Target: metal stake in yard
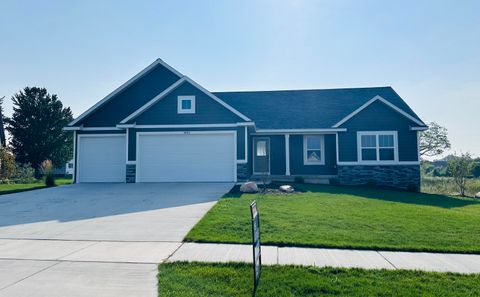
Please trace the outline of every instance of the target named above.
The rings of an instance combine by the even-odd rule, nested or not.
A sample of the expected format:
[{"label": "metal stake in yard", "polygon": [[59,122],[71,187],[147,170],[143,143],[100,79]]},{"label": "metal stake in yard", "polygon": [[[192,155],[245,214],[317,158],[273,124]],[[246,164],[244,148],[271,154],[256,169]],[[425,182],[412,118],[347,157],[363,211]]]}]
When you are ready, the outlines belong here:
[{"label": "metal stake in yard", "polygon": [[261,271],[261,254],[260,231],[259,215],[258,211],[256,201],[253,201],[250,206],[252,223],[252,236],[253,258],[253,267],[254,279],[253,296],[255,296],[260,277]]}]

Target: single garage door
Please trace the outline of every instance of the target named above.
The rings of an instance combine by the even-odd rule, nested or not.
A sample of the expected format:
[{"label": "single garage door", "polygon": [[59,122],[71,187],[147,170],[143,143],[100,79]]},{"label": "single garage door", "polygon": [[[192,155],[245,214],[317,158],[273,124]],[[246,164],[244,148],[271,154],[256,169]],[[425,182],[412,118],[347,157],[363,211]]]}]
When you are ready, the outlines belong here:
[{"label": "single garage door", "polygon": [[126,174],[126,142],[124,135],[109,134],[111,135],[79,135],[78,139],[77,162],[77,182],[125,182]]},{"label": "single garage door", "polygon": [[236,159],[235,134],[231,132],[221,132],[217,133],[207,132],[190,132],[190,134],[184,134],[148,133],[137,133],[137,182],[230,182],[235,181],[236,170],[235,163]]}]

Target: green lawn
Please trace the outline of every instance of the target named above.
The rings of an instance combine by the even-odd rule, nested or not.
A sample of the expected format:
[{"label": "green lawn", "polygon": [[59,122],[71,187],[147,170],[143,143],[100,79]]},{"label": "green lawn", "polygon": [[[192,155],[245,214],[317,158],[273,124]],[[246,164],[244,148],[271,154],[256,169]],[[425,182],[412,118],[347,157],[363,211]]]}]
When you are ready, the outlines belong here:
[{"label": "green lawn", "polygon": [[[23,184],[20,183],[16,184],[15,183],[9,184],[0,184],[0,195],[18,192],[33,190],[43,188],[45,188],[45,184],[44,184],[43,180],[37,180],[36,182]],[[62,185],[69,184],[73,181],[69,178],[57,178],[56,180],[55,178],[56,185]]]},{"label": "green lawn", "polygon": [[249,206],[252,200],[257,200],[260,213],[262,243],[266,244],[286,246],[305,246],[396,250],[480,253],[480,201],[467,198],[463,199],[449,196],[363,188],[313,185],[296,185],[307,192],[292,195],[228,194],[216,204],[190,232],[184,240],[202,242],[251,243],[251,228]]},{"label": "green lawn", "polygon": [[[433,273],[399,270],[394,271],[380,270],[340,269],[285,266],[264,266],[259,286],[257,292],[257,297],[308,296],[460,296],[480,296],[480,275],[466,275],[446,273]],[[159,296],[180,296],[184,297],[221,296],[252,296],[252,269],[250,265],[242,264],[171,263],[159,265]]]}]

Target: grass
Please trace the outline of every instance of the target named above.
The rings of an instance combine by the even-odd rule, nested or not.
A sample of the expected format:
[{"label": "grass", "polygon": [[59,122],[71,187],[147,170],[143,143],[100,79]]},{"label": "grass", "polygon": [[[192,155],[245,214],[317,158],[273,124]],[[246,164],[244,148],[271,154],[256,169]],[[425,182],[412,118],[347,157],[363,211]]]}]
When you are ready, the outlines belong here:
[{"label": "grass", "polygon": [[[23,184],[19,183],[5,184],[0,184],[0,195],[26,191],[38,189],[46,187],[43,180],[38,180],[32,183],[27,183]],[[72,180],[69,178],[56,178],[55,181],[56,185],[62,185],[71,184]]]},{"label": "grass", "polygon": [[[439,194],[456,195],[459,193],[458,187],[455,184],[453,178],[449,177],[434,177],[422,176],[422,192]],[[480,192],[480,178],[473,178],[468,180],[467,184],[467,188],[466,195],[473,197],[476,193]]]},{"label": "grass", "polygon": [[258,194],[228,194],[218,202],[188,234],[184,240],[200,242],[251,243],[251,228],[249,206],[252,200],[257,200],[260,216],[262,243],[270,245],[327,247],[344,248],[395,250],[480,253],[480,212],[480,201],[472,199],[452,197],[443,195],[427,194],[364,188],[311,185],[296,185],[307,192],[292,195]]},{"label": "grass", "polygon": [[[375,270],[345,269],[281,266],[264,266],[256,297],[313,296],[444,296],[480,296],[480,275],[466,275],[447,273],[439,273],[399,270]],[[169,263],[159,265],[159,296],[181,296],[185,297],[220,296],[252,296],[252,269],[250,265],[242,264]]]}]

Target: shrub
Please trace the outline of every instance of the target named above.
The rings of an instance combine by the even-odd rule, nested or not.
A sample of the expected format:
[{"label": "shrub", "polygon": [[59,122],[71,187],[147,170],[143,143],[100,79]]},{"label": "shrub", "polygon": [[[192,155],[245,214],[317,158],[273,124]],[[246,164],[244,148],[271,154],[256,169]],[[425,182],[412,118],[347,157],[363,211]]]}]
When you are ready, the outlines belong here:
[{"label": "shrub", "polygon": [[465,194],[467,187],[467,180],[472,174],[473,169],[476,163],[471,157],[472,156],[468,153],[455,156],[448,161],[448,172],[453,178],[459,190],[461,196],[465,196]]},{"label": "shrub", "polygon": [[366,182],[364,186],[371,188],[376,188],[378,185],[377,181],[372,179],[373,180],[368,180],[370,181]]},{"label": "shrub", "polygon": [[41,172],[44,176],[45,181],[45,185],[48,187],[56,185],[55,184],[55,182],[52,171],[53,167],[52,161],[47,159],[42,162],[40,166],[40,170]]},{"label": "shrub", "polygon": [[299,176],[297,176],[294,178],[294,182],[297,183],[303,184],[305,182],[303,177]]},{"label": "shrub", "polygon": [[12,175],[14,183],[31,183],[37,181],[34,177],[35,170],[29,165],[31,164],[18,164],[18,162],[15,166],[15,170],[13,176]]},{"label": "shrub", "polygon": [[16,168],[15,159],[14,155],[6,148],[4,147],[0,147],[0,180],[7,180],[7,181],[13,177]]}]

